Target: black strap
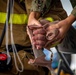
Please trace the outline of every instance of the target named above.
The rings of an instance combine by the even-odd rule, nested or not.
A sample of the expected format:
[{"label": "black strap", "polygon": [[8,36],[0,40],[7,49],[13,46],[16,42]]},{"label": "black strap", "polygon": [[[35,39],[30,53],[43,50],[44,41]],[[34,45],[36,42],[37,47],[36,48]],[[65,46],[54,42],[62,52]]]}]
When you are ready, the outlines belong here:
[{"label": "black strap", "polygon": [[9,0],[9,4],[7,8],[8,8],[7,16],[4,26],[4,30],[3,28],[2,34],[0,38],[0,48],[1,46],[5,35],[6,29],[6,21],[9,21],[11,12],[12,10],[13,4],[13,0]]}]

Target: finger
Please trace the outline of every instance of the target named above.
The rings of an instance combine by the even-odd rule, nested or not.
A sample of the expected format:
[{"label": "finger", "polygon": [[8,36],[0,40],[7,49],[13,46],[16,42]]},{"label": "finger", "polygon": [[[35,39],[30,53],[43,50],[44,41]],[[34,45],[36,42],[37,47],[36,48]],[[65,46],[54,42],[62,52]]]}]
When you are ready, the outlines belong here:
[{"label": "finger", "polygon": [[58,36],[53,38],[54,39],[48,40],[48,41],[45,45],[45,47],[48,46],[48,43],[51,47],[51,45],[57,43],[55,42],[60,42],[61,39],[59,38],[59,34]]},{"label": "finger", "polygon": [[59,34],[52,40],[54,41],[51,41],[52,44],[56,42],[59,42],[63,39],[61,39]]},{"label": "finger", "polygon": [[53,30],[58,29],[58,27],[57,29],[55,25],[50,25],[52,26],[48,26],[46,29],[46,31],[50,31]]},{"label": "finger", "polygon": [[46,39],[45,35],[44,35],[39,34],[34,36],[33,35],[32,40],[41,40],[45,41]]},{"label": "finger", "polygon": [[60,43],[61,39],[54,41],[50,44],[56,44]]},{"label": "finger", "polygon": [[48,47],[54,47],[60,43],[61,39],[60,39],[56,41],[52,41],[50,42],[49,40],[45,46],[46,47],[50,46]]},{"label": "finger", "polygon": [[43,19],[38,21],[43,25],[50,22],[50,21]]},{"label": "finger", "polygon": [[44,25],[44,29],[48,30],[47,31],[52,29],[55,28],[56,28],[56,24],[59,22],[57,21],[53,22],[47,23]]},{"label": "finger", "polygon": [[39,50],[43,48],[43,46],[37,45],[36,44],[36,48]]},{"label": "finger", "polygon": [[33,31],[34,36],[36,34],[45,34],[46,33],[44,29],[40,28],[41,29],[37,29]]},{"label": "finger", "polygon": [[38,49],[42,49],[44,47],[45,43],[46,42],[42,41],[36,40],[38,41],[34,42],[35,47]]},{"label": "finger", "polygon": [[38,20],[35,24],[38,26],[42,26],[42,25]]},{"label": "finger", "polygon": [[28,62],[28,64],[34,63],[36,61],[34,59],[30,59]]},{"label": "finger", "polygon": [[35,25],[31,25],[27,26],[30,27],[28,28],[32,30],[35,29],[42,28],[42,26],[40,26],[33,24]]},{"label": "finger", "polygon": [[50,23],[46,23],[43,27],[45,30],[49,30],[48,29],[50,25]]},{"label": "finger", "polygon": [[34,45],[37,45],[44,46],[46,42],[44,41],[38,40],[34,42]]},{"label": "finger", "polygon": [[53,42],[56,41],[60,40],[61,42],[63,40],[63,36],[62,38],[59,32],[58,35],[54,38]]},{"label": "finger", "polygon": [[47,40],[51,40],[50,41],[52,40],[52,42],[57,35],[58,37],[59,31],[58,29],[53,29],[55,30],[49,30],[51,31],[47,32],[46,36]]}]

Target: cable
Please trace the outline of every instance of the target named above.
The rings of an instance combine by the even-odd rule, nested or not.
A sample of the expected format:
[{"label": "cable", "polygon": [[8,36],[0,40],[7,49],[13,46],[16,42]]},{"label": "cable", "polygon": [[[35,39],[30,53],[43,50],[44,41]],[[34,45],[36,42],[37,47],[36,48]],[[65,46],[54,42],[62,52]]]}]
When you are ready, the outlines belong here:
[{"label": "cable", "polygon": [[[13,33],[12,26],[13,28],[12,22],[13,10],[13,8],[11,13],[12,15],[10,18],[10,30],[11,34],[10,32],[11,36],[11,41],[13,53],[15,64],[16,69],[20,72],[22,72],[24,68],[23,65],[23,64],[17,52],[17,51],[16,47],[14,43]],[[20,61],[21,68],[20,70],[17,64],[17,59],[18,58],[19,63]],[[13,3],[14,3],[14,0],[13,1]],[[16,59],[16,55],[17,57]],[[14,5],[14,4],[13,4],[13,5]]]},{"label": "cable", "polygon": [[[7,17],[6,22],[5,26],[6,25],[5,27],[7,28],[5,29],[6,31],[6,46],[7,54],[10,58],[11,57],[9,52],[8,45],[9,40],[8,37],[8,17],[11,13],[12,15],[10,17],[10,30],[11,34],[10,32],[11,36],[11,41],[13,53],[15,65],[16,69],[20,72],[24,71],[23,70],[23,64],[20,59],[19,55],[18,55],[16,47],[14,43],[13,37],[12,24],[12,20],[13,12],[14,0],[8,0],[7,5],[8,5],[7,8],[7,13],[10,13],[8,14],[7,15],[6,19]],[[19,63],[20,62],[21,68],[20,70],[17,64],[17,59],[18,58]],[[16,59],[16,55],[17,57]],[[10,8],[9,9],[9,7],[10,7]],[[9,10],[10,10],[10,11],[9,12]],[[8,62],[7,61],[7,63],[8,63]]]}]

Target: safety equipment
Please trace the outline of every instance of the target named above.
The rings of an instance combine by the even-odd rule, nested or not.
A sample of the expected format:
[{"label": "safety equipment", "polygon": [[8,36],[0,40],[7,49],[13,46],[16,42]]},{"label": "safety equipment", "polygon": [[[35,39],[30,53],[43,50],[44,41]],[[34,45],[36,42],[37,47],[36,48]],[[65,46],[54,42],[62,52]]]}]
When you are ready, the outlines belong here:
[{"label": "safety equipment", "polygon": [[[13,24],[17,24],[21,25],[22,24],[26,24],[27,22],[27,18],[28,20],[27,15],[28,14],[15,14],[11,15],[13,20],[12,21]],[[2,12],[0,12],[0,19],[1,17],[0,23],[5,23],[6,17],[6,13]],[[10,24],[10,21],[9,22]]]},{"label": "safety equipment", "polygon": [[49,17],[45,18],[45,19],[51,22],[55,21],[54,20],[52,17]]}]

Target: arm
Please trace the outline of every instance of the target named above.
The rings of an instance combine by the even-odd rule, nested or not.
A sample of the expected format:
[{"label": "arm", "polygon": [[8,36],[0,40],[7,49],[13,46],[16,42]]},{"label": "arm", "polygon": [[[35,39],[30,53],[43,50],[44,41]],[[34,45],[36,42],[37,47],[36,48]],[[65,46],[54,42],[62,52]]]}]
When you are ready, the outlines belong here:
[{"label": "arm", "polygon": [[35,25],[40,25],[39,21],[37,20],[39,19],[43,8],[42,7],[42,0],[38,1],[40,0],[33,0],[32,3],[31,10],[28,21],[28,25],[37,24]]},{"label": "arm", "polygon": [[63,40],[66,35],[69,29],[72,25],[72,24],[76,19],[76,8],[74,8],[74,10],[72,12],[66,19],[62,20],[56,24],[52,25],[47,28],[48,31],[52,29],[56,29],[56,27],[59,31],[59,34],[55,37],[53,41],[51,40],[50,44],[50,48],[52,44],[53,45],[57,43],[57,42],[61,42],[62,38]]},{"label": "arm", "polygon": [[68,25],[68,26],[72,25],[72,24],[76,19],[76,6],[75,6],[70,15],[71,16],[68,16],[65,20],[67,21]]},{"label": "arm", "polygon": [[71,26],[72,24],[76,19],[76,7],[75,7],[69,16],[65,19],[61,21],[57,24],[56,25],[60,31],[60,35],[56,37],[62,39],[64,38],[64,37],[67,33],[67,32]]},{"label": "arm", "polygon": [[[41,2],[37,2],[40,0],[33,0],[32,2],[31,11],[29,15],[28,21],[28,25],[31,27],[33,25],[42,26],[42,25],[39,21],[38,19],[41,17],[43,7],[42,9],[42,0],[39,1]],[[38,36],[44,37],[44,33],[37,33],[39,34],[35,34]],[[44,30],[40,29],[36,29],[37,31],[41,31],[46,32]],[[33,29],[33,33],[35,33],[36,32],[34,28]],[[38,49],[38,44],[37,47]],[[39,8],[38,6],[39,4]],[[43,40],[42,41],[43,43]],[[39,41],[38,42],[39,44]]]},{"label": "arm", "polygon": [[[47,31],[47,34],[50,31],[55,29],[58,29],[59,31],[58,35],[53,40],[51,40],[51,42],[50,42],[50,47],[58,42],[61,42],[61,41],[66,35],[73,22],[76,20],[76,8],[75,7],[71,14],[66,19],[62,20],[55,24],[54,24],[47,27],[46,31]],[[39,46],[42,47],[44,43],[40,43],[40,45]],[[38,38],[34,40],[38,40]],[[47,40],[45,44],[47,43]],[[40,39],[39,41],[41,41]],[[49,48],[47,47],[47,48]],[[37,33],[36,33],[37,34]],[[40,38],[40,37],[39,37]],[[36,43],[36,42],[35,43]]]}]

